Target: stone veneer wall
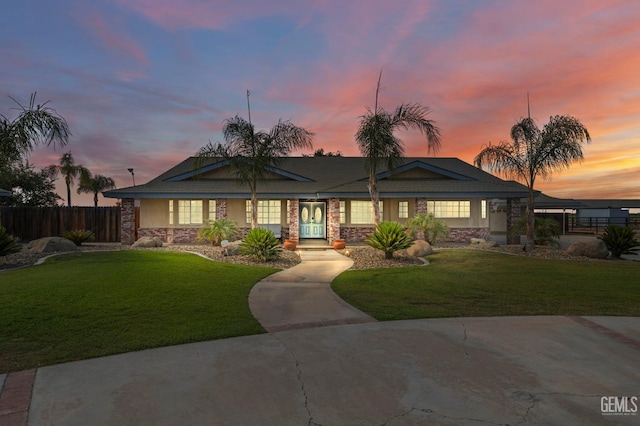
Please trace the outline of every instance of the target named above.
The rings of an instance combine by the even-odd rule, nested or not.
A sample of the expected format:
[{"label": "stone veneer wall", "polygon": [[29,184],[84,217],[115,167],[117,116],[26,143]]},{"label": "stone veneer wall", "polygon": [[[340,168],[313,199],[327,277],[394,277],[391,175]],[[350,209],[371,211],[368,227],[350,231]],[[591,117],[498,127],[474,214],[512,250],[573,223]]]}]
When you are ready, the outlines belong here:
[{"label": "stone veneer wall", "polygon": [[359,242],[364,241],[366,237],[375,231],[375,227],[349,227],[342,226],[340,229],[340,238],[344,239],[348,242]]},{"label": "stone veneer wall", "polygon": [[216,220],[220,219],[224,219],[227,218],[227,199],[216,199],[216,210],[215,214],[216,216]]},{"label": "stone veneer wall", "polygon": [[283,239],[299,242],[299,199],[289,199],[288,222],[288,228],[285,226],[282,233]]},{"label": "stone veneer wall", "polygon": [[415,214],[427,214],[427,199],[425,198],[416,198],[415,203]]},{"label": "stone veneer wall", "polygon": [[520,244],[520,235],[513,235],[510,231],[515,224],[517,223],[521,216],[521,202],[519,198],[507,198],[507,238],[508,244]]},{"label": "stone veneer wall", "polygon": [[486,240],[490,240],[490,228],[450,228],[450,233],[447,241],[453,242],[468,243],[470,242],[471,238],[482,238]]},{"label": "stone veneer wall", "polygon": [[130,198],[122,199],[121,210],[121,234],[120,238],[121,244],[132,245],[135,241],[135,236],[136,232],[135,227],[135,204],[134,199]]},{"label": "stone veneer wall", "polygon": [[327,235],[329,244],[333,244],[334,240],[341,238],[340,211],[340,200],[337,198],[332,198],[328,200],[327,209],[328,235]]}]

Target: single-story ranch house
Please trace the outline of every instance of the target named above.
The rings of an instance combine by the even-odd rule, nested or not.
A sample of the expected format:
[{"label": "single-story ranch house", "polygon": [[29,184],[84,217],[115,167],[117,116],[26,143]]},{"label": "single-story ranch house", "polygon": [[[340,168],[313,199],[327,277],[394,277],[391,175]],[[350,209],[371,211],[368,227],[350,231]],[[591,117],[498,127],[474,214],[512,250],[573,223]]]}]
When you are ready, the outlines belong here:
[{"label": "single-story ranch house", "polygon": [[[310,239],[332,242],[340,238],[350,242],[361,241],[374,230],[373,211],[367,186],[368,178],[363,157],[287,157],[276,167],[270,168],[267,178],[258,183],[258,221],[261,227],[272,229],[279,237],[296,241]],[[405,158],[399,167],[391,171],[383,170],[377,174],[382,220],[404,222],[418,213],[431,213],[444,220],[451,229],[450,241],[468,242],[471,237],[488,238],[492,232],[504,233],[521,214],[521,200],[527,196],[527,188],[519,183],[498,178],[456,158]],[[211,159],[196,167],[192,156],[146,184],[104,192],[105,197],[121,199],[122,212],[121,243],[132,244],[136,237],[151,236],[170,243],[189,243],[195,241],[197,231],[211,220],[225,218],[235,221],[245,233],[250,227],[250,191],[246,185],[241,185],[226,161]]]}]

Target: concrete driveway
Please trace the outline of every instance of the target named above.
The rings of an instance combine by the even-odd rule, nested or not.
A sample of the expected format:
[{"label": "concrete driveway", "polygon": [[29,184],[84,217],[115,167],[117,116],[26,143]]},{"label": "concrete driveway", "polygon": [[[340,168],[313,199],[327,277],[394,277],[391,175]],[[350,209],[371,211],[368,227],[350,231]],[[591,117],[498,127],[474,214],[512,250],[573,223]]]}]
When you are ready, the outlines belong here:
[{"label": "concrete driveway", "polygon": [[[283,331],[269,334],[162,348],[41,368],[37,372],[29,415],[28,425],[415,425],[542,424],[567,425],[640,423],[631,401],[626,404],[627,413],[602,412],[602,397],[640,396],[640,318],[515,317],[440,319],[358,324]],[[616,405],[604,405],[607,412]]]}]

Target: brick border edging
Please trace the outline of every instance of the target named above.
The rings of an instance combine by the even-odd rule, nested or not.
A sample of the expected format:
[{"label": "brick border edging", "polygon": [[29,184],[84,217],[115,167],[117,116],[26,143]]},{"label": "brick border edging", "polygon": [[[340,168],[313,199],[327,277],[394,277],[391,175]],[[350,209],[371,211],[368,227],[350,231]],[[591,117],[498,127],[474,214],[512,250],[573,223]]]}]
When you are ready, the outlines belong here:
[{"label": "brick border edging", "polygon": [[0,393],[0,424],[7,426],[26,426],[27,424],[32,392],[37,370],[33,369],[8,373],[6,377]]}]

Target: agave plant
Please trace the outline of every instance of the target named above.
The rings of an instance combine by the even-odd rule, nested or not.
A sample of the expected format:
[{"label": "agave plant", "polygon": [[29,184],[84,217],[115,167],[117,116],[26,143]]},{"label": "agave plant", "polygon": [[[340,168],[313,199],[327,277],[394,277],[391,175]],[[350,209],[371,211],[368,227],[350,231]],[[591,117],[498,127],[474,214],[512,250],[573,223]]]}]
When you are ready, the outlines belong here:
[{"label": "agave plant", "polygon": [[614,258],[620,258],[622,254],[633,255],[637,255],[636,251],[640,250],[640,241],[635,239],[635,231],[629,227],[624,227],[617,225],[608,225],[605,229],[603,234],[600,238],[605,244]]},{"label": "agave plant", "polygon": [[73,231],[68,231],[63,234],[62,237],[67,239],[73,242],[77,246],[81,246],[82,242],[87,242],[94,241],[95,237],[92,231],[88,230],[71,230]]},{"label": "agave plant", "polygon": [[397,222],[391,222],[383,221],[378,224],[375,231],[365,239],[365,243],[372,247],[383,251],[385,255],[385,259],[391,259],[395,251],[406,249],[410,247],[412,243],[411,239],[405,232],[401,224]]}]

